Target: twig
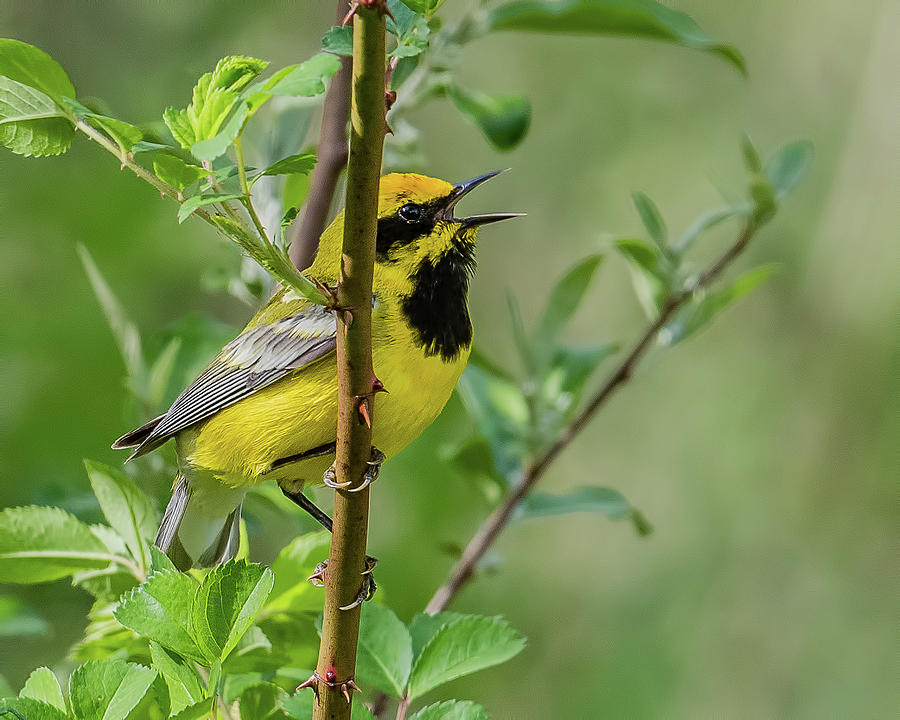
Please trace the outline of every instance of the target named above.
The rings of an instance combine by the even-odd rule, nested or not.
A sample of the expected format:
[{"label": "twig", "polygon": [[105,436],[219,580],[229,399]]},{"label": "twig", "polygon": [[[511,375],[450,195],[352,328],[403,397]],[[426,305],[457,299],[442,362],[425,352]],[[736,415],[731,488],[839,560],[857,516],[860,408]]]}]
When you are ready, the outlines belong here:
[{"label": "twig", "polygon": [[[658,316],[644,331],[625,357],[583,409],[543,454],[526,469],[522,478],[500,506],[480,526],[468,544],[450,574],[448,581],[437,590],[425,608],[425,613],[433,615],[446,609],[460,590],[473,576],[477,565],[505,527],[518,505],[533,488],[550,465],[584,428],[615,391],[630,380],[634,370],[651,346],[658,334],[678,310],[687,303],[696,291],[709,286],[745,249],[759,227],[752,221],[748,221],[734,243],[702,273],[694,284],[673,294],[662,307]],[[399,705],[396,720],[405,720],[410,698],[404,696]],[[377,710],[383,712],[386,705],[381,696],[374,701]]]},{"label": "twig", "polygon": [[[373,381],[371,343],[371,305],[379,184],[385,125],[384,106],[385,4],[376,2],[358,5],[352,27],[354,37],[351,130],[341,269],[337,298],[341,311],[337,311],[338,426],[335,465],[337,481],[358,490],[371,456]],[[318,700],[314,709],[313,720],[349,720],[361,609],[354,601],[360,592],[366,567],[366,545],[370,494],[366,486],[358,492],[336,489],[331,548],[325,580],[326,592],[320,650],[314,681]]]},{"label": "twig", "polygon": [[[325,228],[339,178],[347,163],[348,155],[347,123],[349,118],[351,67],[350,58],[341,56],[341,68],[331,81],[324,100],[322,121],[317,152],[317,164],[311,175],[309,192],[305,211],[301,220],[292,233],[290,248],[290,257],[295,266],[301,271],[311,264],[315,256],[320,235]],[[337,0],[337,22],[341,21],[346,13],[348,4],[346,0]]]}]

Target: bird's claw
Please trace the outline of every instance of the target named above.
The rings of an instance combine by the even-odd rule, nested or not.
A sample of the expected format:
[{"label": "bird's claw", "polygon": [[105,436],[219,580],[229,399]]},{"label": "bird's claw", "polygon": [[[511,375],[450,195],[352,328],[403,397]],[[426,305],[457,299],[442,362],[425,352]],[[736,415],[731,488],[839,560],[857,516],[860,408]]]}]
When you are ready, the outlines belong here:
[{"label": "bird's claw", "polygon": [[316,587],[324,587],[324,580],[328,562],[327,559],[320,562],[315,566],[314,571],[306,580]]},{"label": "bird's claw", "polygon": [[353,483],[349,481],[342,483],[337,482],[335,465],[333,462],[330,467],[325,472],[323,475],[323,483],[327,486],[333,489],[338,490],[346,488]]},{"label": "bird's claw", "polygon": [[349,489],[348,492],[359,492],[363,490],[373,483],[378,477],[382,465],[386,458],[385,454],[373,446],[371,450],[370,460],[367,461],[368,469],[364,475],[362,483],[357,487]]}]

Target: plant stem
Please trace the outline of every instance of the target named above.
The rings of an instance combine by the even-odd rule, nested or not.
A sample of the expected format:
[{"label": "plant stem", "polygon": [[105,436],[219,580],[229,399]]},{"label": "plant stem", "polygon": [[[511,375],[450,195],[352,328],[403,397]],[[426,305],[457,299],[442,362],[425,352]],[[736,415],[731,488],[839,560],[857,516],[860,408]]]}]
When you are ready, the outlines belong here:
[{"label": "plant stem", "polygon": [[234,145],[238,170],[240,186],[243,196],[242,203],[247,211],[261,239],[267,247],[272,244],[269,240],[264,227],[252,203],[251,190],[247,177],[242,146],[242,141],[239,135],[234,141]]},{"label": "plant stem", "polygon": [[[351,129],[341,271],[337,295],[337,321],[338,421],[335,467],[338,481],[360,485],[370,459],[372,434],[370,422],[374,396],[371,345],[371,306],[378,196],[385,124],[384,113],[385,14],[383,4],[359,5],[353,19],[354,49],[352,74]],[[318,664],[318,699],[313,716],[314,720],[349,720],[351,707],[340,686],[354,677],[361,607],[344,610],[339,609],[354,602],[361,588],[365,566],[369,503],[368,487],[357,493],[340,490],[335,492],[332,542],[325,582],[326,593]],[[367,404],[367,415],[360,412],[362,403]]]},{"label": "plant stem", "polygon": [[468,544],[445,584],[437,590],[424,611],[432,615],[445,609],[463,586],[473,575],[478,563],[506,525],[518,504],[536,484],[550,465],[584,428],[615,391],[631,379],[634,369],[649,349],[660,331],[697,290],[707,287],[742,253],[759,227],[749,220],[733,244],[701,274],[693,286],[674,293],[663,306],[658,316],[644,331],[621,362],[583,409],[543,454],[526,468],[522,478],[500,506],[484,521]]},{"label": "plant stem", "polygon": [[[290,257],[295,266],[301,271],[311,264],[315,256],[320,235],[325,228],[340,174],[347,165],[348,154],[347,127],[350,105],[351,60],[347,57],[341,57],[341,68],[331,81],[324,102],[319,142],[317,148],[317,164],[311,175],[309,193],[304,214],[293,232],[290,248]],[[348,5],[346,0],[337,0],[337,23],[341,22],[346,14]]]}]

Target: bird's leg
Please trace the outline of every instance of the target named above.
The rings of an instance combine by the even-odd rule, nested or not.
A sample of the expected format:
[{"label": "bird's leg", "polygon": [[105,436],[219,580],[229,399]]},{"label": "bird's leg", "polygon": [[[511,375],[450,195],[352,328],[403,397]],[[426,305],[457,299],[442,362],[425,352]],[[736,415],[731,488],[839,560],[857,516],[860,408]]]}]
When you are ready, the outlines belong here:
[{"label": "bird's leg", "polygon": [[[283,487],[282,491],[285,496],[308,513],[318,522],[330,532],[333,532],[333,522],[331,518],[300,491],[292,492]],[[377,589],[372,573],[378,559],[367,555],[365,561],[365,567],[362,573],[364,580],[359,594],[353,603],[340,609],[350,609],[371,598]],[[326,559],[317,564],[313,573],[306,579],[317,587],[323,587],[328,560]],[[383,454],[373,448],[373,459],[376,453],[383,458]],[[366,475],[372,473],[371,466]],[[372,480],[367,481],[370,485]],[[377,476],[377,469],[374,475]]]},{"label": "bird's leg", "polygon": [[363,482],[357,487],[349,489],[348,492],[359,492],[371,485],[378,477],[382,465],[386,458],[385,454],[373,446],[371,449],[370,459],[367,463],[367,470],[364,475]]}]

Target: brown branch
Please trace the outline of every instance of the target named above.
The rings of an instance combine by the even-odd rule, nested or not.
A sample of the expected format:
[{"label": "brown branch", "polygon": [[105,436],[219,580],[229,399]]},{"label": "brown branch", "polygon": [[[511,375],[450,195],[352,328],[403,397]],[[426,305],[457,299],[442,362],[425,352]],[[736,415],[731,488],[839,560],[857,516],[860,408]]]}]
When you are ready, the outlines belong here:
[{"label": "brown branch", "polygon": [[[348,144],[347,125],[350,107],[351,58],[341,57],[341,68],[331,81],[324,100],[322,121],[317,152],[317,164],[310,177],[310,187],[305,211],[300,222],[293,230],[289,252],[292,262],[301,271],[311,265],[317,251],[319,238],[326,226],[340,174],[346,166],[348,157]],[[337,0],[337,19],[338,25],[345,16],[348,4],[346,0]]]},{"label": "brown branch", "polygon": [[478,563],[506,525],[516,507],[543,475],[547,468],[584,428],[615,391],[630,379],[635,368],[651,346],[657,335],[679,309],[687,303],[696,291],[707,287],[743,252],[757,229],[756,223],[749,221],[733,244],[701,274],[693,286],[679,291],[670,297],[660,311],[659,315],[643,332],[630,351],[583,409],[547,450],[525,470],[523,477],[504,501],[482,524],[468,544],[445,584],[437,590],[424,611],[432,615],[445,609],[463,586],[473,575]]},{"label": "brown branch", "polygon": [[352,74],[351,131],[340,278],[337,295],[338,422],[335,467],[338,482],[361,491],[339,490],[335,492],[332,541],[325,581],[326,592],[320,650],[314,682],[318,701],[313,712],[313,720],[349,720],[357,650],[360,616],[359,603],[354,603],[361,590],[366,562],[369,492],[363,480],[371,455],[374,378],[372,367],[371,328],[372,291],[378,199],[385,124],[384,110],[385,5],[361,3],[356,9],[353,25],[354,47]]}]

